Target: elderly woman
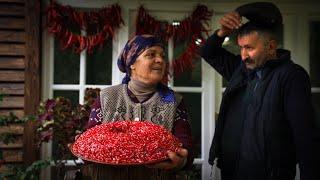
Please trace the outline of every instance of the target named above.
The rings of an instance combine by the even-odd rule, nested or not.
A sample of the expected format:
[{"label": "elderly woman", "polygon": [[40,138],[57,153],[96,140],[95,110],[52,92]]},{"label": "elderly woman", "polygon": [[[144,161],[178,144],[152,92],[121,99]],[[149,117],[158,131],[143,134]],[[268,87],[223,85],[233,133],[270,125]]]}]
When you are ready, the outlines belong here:
[{"label": "elderly woman", "polygon": [[[118,60],[118,66],[120,70],[126,74],[123,80],[122,84],[109,87],[102,90],[93,107],[90,115],[89,128],[98,124],[121,120],[146,120],[163,126],[173,133],[182,143],[183,147],[176,153],[172,152],[168,152],[169,160],[147,166],[135,167],[118,167],[110,170],[104,169],[115,174],[118,170],[120,174],[116,175],[118,180],[120,176],[129,176],[133,179],[175,179],[173,172],[167,170],[176,170],[190,167],[193,161],[192,150],[192,141],[190,123],[189,125],[187,111],[181,95],[174,92],[165,85],[161,83],[164,78],[165,74],[166,65],[164,48],[158,39],[151,35],[137,35],[127,42]],[[129,173],[126,175],[123,173]]]}]

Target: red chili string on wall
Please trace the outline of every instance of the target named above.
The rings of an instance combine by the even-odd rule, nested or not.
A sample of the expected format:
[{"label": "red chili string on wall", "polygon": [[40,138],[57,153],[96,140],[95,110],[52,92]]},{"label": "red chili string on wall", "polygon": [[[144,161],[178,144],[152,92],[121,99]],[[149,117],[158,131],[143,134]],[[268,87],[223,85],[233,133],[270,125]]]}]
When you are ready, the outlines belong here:
[{"label": "red chili string on wall", "polygon": [[[86,49],[90,54],[97,45],[102,46],[105,41],[109,38],[113,38],[116,32],[124,22],[121,16],[121,9],[118,4],[112,5],[108,7],[105,7],[97,11],[83,12],[85,11],[78,11],[70,6],[64,6],[52,1],[46,12],[47,16],[47,25],[48,31],[60,40],[61,45],[62,49],[72,48],[77,54]],[[71,24],[76,26],[77,30],[87,30],[90,25],[96,26],[97,33],[92,35],[84,36],[80,34],[76,34],[69,29]]]},{"label": "red chili string on wall", "polygon": [[178,23],[178,25],[174,25],[166,21],[161,21],[157,20],[153,17],[140,5],[136,22],[136,34],[153,34],[157,36],[163,40],[167,42],[172,37],[174,44],[181,42],[189,41],[187,46],[183,53],[181,54],[173,60],[171,65],[173,68],[176,75],[180,74],[187,69],[193,69],[193,59],[198,55],[198,51],[200,46],[204,41],[204,34],[208,35],[209,29],[209,21],[214,13],[204,5],[198,5],[191,15]]}]

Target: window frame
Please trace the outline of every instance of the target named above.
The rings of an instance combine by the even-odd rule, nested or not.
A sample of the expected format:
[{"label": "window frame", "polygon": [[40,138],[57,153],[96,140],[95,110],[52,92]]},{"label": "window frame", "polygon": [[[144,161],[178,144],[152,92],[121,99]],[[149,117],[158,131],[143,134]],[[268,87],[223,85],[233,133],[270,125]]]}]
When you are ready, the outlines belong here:
[{"label": "window frame", "polygon": [[[308,50],[310,50],[309,47],[310,42],[310,38],[311,38],[309,33],[310,31],[309,26],[310,28],[310,22],[312,21],[316,21],[320,23],[320,12],[319,15],[312,15],[308,17],[307,27],[308,37],[307,35],[308,39],[307,41],[308,43]],[[311,89],[312,94],[319,93],[320,93],[320,86],[312,86]],[[310,51],[306,52],[308,53],[307,57],[308,55],[309,66],[308,73],[310,73],[310,66],[311,58],[309,52],[310,54]],[[311,74],[310,75],[311,77]]]}]

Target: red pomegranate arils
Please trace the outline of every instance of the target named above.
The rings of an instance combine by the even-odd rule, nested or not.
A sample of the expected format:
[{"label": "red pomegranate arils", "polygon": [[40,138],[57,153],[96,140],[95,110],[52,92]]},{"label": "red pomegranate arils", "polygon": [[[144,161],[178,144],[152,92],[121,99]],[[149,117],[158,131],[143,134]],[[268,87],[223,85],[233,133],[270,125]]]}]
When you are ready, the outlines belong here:
[{"label": "red pomegranate arils", "polygon": [[118,121],[111,123],[107,123],[96,126],[88,130],[81,135],[72,146],[71,150],[74,155],[88,161],[91,161],[105,164],[122,165],[148,164],[149,163],[157,162],[168,159],[167,152],[169,150],[175,152],[182,146],[178,139],[171,134],[171,133],[161,126],[147,121]]}]

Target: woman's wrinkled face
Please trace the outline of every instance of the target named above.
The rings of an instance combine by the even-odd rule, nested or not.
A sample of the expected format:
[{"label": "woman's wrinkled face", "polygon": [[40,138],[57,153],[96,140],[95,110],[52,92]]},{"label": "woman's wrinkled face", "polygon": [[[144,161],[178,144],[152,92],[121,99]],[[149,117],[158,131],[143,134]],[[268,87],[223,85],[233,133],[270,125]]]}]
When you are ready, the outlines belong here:
[{"label": "woman's wrinkled face", "polygon": [[165,73],[165,66],[166,66],[164,49],[162,47],[158,46],[154,46],[147,49],[142,53],[140,54],[135,62],[135,63],[130,66],[131,70],[131,78],[138,81],[142,82],[146,84],[150,84],[154,85],[160,82],[162,79]]}]

